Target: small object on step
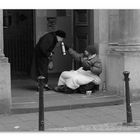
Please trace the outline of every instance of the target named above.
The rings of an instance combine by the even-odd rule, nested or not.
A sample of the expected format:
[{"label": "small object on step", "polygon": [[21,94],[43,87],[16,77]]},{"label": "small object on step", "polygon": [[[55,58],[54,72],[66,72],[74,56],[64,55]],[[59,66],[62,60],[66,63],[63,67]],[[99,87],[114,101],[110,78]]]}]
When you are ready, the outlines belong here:
[{"label": "small object on step", "polygon": [[90,96],[92,93],[92,91],[90,90],[88,91],[86,91],[86,95]]}]

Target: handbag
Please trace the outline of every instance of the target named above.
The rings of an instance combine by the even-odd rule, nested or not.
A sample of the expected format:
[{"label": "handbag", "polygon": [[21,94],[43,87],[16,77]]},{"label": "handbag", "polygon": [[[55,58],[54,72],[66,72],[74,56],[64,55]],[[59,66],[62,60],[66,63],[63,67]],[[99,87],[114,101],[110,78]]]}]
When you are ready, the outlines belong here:
[{"label": "handbag", "polygon": [[53,61],[49,61],[48,68],[48,70],[53,70],[54,64],[53,66]]}]

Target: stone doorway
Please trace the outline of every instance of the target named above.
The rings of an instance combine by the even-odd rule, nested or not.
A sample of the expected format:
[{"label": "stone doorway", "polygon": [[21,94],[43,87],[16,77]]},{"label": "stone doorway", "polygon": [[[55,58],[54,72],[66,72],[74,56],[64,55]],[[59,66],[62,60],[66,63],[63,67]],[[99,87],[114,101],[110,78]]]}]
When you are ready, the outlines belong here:
[{"label": "stone doorway", "polygon": [[3,10],[4,36],[4,53],[7,58],[8,56],[9,61],[11,65],[11,73],[12,79],[21,76],[29,76],[30,72],[30,68],[31,64],[33,51],[34,45],[34,29],[33,31],[34,25],[34,11],[32,10]]}]

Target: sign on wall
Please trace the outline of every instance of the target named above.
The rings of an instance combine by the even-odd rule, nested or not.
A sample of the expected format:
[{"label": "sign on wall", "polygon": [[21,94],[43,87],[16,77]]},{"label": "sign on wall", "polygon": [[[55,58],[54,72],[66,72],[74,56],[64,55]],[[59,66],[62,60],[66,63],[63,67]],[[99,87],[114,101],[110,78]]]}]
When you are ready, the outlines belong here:
[{"label": "sign on wall", "polygon": [[56,29],[56,17],[47,17],[47,27],[49,32],[57,30]]}]

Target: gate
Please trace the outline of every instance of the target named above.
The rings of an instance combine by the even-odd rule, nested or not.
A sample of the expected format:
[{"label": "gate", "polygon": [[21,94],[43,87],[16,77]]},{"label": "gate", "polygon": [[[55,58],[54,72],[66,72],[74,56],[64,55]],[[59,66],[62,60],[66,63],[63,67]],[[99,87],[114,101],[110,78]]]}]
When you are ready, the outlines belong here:
[{"label": "gate", "polygon": [[11,72],[13,77],[18,76],[29,75],[33,51],[34,44],[33,29],[33,10],[3,10],[4,31],[4,52],[5,56],[9,58],[9,61],[11,65]]}]

